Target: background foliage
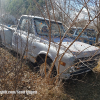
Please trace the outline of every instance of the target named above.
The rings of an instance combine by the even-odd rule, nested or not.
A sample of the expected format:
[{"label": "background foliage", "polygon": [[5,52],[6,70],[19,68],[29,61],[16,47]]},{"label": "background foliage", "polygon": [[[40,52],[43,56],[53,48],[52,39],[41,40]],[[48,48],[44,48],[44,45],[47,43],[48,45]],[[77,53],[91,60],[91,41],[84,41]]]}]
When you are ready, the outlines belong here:
[{"label": "background foliage", "polygon": [[[17,16],[15,17],[20,16],[23,14],[39,15],[40,13],[40,12],[37,6],[36,7],[36,3],[32,0],[6,0],[6,3],[2,5],[6,5],[4,6],[6,7],[3,6],[3,9],[5,9],[5,11],[10,13],[12,15]],[[36,0],[36,1],[39,5],[41,8],[41,10],[44,6],[45,8],[45,0]]]}]

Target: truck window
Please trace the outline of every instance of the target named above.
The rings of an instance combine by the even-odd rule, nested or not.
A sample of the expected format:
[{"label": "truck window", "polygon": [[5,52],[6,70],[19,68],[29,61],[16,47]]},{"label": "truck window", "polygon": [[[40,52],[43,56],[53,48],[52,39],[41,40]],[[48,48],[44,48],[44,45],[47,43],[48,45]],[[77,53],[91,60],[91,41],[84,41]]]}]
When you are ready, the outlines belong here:
[{"label": "truck window", "polygon": [[35,24],[37,32],[39,35],[44,35],[48,36],[49,33],[48,22],[44,20],[36,19],[35,20]]},{"label": "truck window", "polygon": [[[75,34],[75,35],[79,35],[82,31],[82,29],[78,29],[76,33]],[[83,36],[87,36],[87,34],[86,30],[80,35]]]},{"label": "truck window", "polygon": [[18,26],[21,26],[17,29],[24,31],[31,33],[32,33],[32,23],[31,19],[25,18],[24,17],[21,21],[20,25]]},{"label": "truck window", "polygon": [[75,28],[71,28],[66,35],[67,36],[71,36],[72,37],[76,30]]},{"label": "truck window", "polygon": [[63,36],[65,32],[65,31],[61,23],[51,22],[51,32],[52,36],[57,36],[55,37],[62,36]]},{"label": "truck window", "polygon": [[68,33],[73,34],[74,34],[74,33],[76,29],[75,28],[71,28]]},{"label": "truck window", "polygon": [[[49,25],[50,25],[48,20],[39,19],[35,19],[35,24],[36,30],[38,34],[44,36],[48,36],[49,34]],[[63,27],[62,23],[58,23],[58,22],[51,21],[51,28],[50,26],[51,30],[50,28],[51,32],[51,34],[54,38],[55,37],[63,36],[65,32]]]},{"label": "truck window", "polygon": [[95,39],[97,32],[96,34],[95,30],[91,29],[87,29],[87,36],[90,37],[94,37]]}]

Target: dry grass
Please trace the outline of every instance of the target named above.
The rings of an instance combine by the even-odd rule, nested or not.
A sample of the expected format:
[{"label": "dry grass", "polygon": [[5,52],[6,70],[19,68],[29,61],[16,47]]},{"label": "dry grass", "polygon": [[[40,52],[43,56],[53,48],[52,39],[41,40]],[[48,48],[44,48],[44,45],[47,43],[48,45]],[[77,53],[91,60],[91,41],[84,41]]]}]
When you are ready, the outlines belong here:
[{"label": "dry grass", "polygon": [[15,100],[33,100],[33,98],[37,100],[41,100],[43,98],[45,100],[51,100],[53,98],[55,100],[66,100],[65,97],[66,99],[66,94],[62,93],[62,92],[59,88],[52,84],[50,86],[50,83],[46,80],[41,79],[35,71],[36,71],[36,67],[33,66],[36,66],[32,63],[26,60],[25,59],[22,63],[22,67],[21,68],[21,63],[22,62],[18,63],[20,58],[19,55],[17,60],[17,54],[14,52],[10,51],[7,49],[3,47],[1,48],[0,49],[0,74],[1,72],[0,77],[0,91],[5,91],[3,90],[12,91],[18,90],[21,91],[29,90],[32,91],[36,91],[38,92],[36,96],[36,94],[32,95],[22,94],[24,95],[7,95],[7,94],[5,95],[1,94],[0,96],[0,100],[13,100],[15,97]]},{"label": "dry grass", "polygon": [[[34,64],[28,61],[24,60],[22,63],[22,67],[20,69],[21,63],[19,63],[18,64],[20,56],[17,60],[17,56],[16,53],[12,52],[7,49],[3,47],[0,47],[0,84],[0,91],[2,90],[12,91],[16,90],[25,91],[23,90],[37,91],[37,94],[31,95],[24,94],[22,95],[4,95],[0,95],[0,100],[13,100],[15,97],[15,100],[52,100],[50,99],[57,100],[100,100],[100,76],[99,72],[97,73],[93,73],[93,72],[78,76],[78,78],[74,78],[73,80],[69,80],[62,82],[64,83],[60,83],[57,85],[51,84],[47,81],[49,80],[41,79],[36,73],[36,68]],[[99,69],[100,62],[98,62],[98,64],[97,68],[99,68],[98,71],[99,71],[100,67]],[[20,68],[19,72],[17,74],[17,70]]]},{"label": "dry grass", "polygon": [[98,64],[94,69],[94,71],[100,73],[100,61],[99,59]]}]

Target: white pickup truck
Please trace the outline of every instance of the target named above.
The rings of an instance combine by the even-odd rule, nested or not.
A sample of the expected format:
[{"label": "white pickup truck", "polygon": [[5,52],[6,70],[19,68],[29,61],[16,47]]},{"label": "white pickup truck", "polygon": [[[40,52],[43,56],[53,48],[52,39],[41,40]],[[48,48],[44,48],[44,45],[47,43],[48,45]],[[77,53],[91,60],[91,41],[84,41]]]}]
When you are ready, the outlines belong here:
[{"label": "white pickup truck", "polygon": [[[25,50],[25,55],[27,55],[27,58],[33,62],[37,61],[39,64],[40,69],[39,70],[41,75],[43,76],[44,74],[44,61],[48,50],[49,44],[50,42],[50,48],[47,56],[47,72],[49,69],[51,64],[54,60],[57,54],[58,49],[59,45],[60,39],[65,32],[65,31],[61,22],[49,21],[49,19],[45,19],[41,17],[34,16],[28,15],[25,15],[21,16],[19,23],[16,29],[3,28],[5,29],[3,31],[1,28],[0,32],[2,41],[2,44],[9,48],[10,48],[22,55],[24,52]],[[59,73],[63,73],[60,76],[60,78],[67,79],[71,77],[69,76],[76,75],[87,72],[91,70],[96,66],[97,62],[97,58],[100,53],[100,49],[98,47],[92,46],[88,44],[77,41],[67,50],[67,51],[63,57],[60,62],[60,66]],[[63,40],[60,51],[59,50],[59,55],[55,63],[55,65],[52,72],[54,72],[51,74],[55,75],[57,74],[59,57],[61,57],[62,54],[66,49],[72,42],[74,40],[65,37]],[[51,33],[51,41],[49,41],[49,33]],[[50,31],[48,26],[51,26]],[[64,71],[64,70],[68,68],[68,70]]]}]

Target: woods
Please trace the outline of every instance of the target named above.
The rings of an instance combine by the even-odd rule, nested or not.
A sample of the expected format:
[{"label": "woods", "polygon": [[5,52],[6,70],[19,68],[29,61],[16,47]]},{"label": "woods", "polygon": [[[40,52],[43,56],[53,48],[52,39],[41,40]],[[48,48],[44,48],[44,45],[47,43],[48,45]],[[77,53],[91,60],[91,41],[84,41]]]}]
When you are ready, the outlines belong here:
[{"label": "woods", "polygon": [[[17,17],[17,16],[21,16],[23,14],[33,14],[31,15],[38,14],[39,16],[40,13],[39,8],[38,10],[38,6],[37,8],[35,1],[34,3],[33,0],[5,0],[3,1],[2,2],[2,6],[4,7],[2,7],[6,12],[11,14],[12,15],[13,15]],[[37,3],[38,1],[38,3],[41,7],[42,9],[45,5],[45,0],[36,0]]]}]

